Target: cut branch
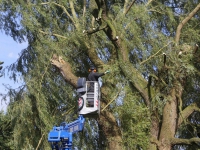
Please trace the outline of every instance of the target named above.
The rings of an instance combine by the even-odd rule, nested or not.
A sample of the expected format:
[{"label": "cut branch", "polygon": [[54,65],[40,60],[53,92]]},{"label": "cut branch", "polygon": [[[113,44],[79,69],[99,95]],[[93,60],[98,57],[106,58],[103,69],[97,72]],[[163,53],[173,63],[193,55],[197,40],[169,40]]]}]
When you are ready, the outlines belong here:
[{"label": "cut branch", "polygon": [[106,24],[105,26],[100,28],[101,27],[94,28],[91,30],[84,30],[83,33],[92,34],[100,31],[105,29],[107,26]]},{"label": "cut branch", "polygon": [[77,83],[78,77],[73,74],[71,69],[71,65],[67,62],[62,59],[63,58],[54,54],[51,60],[51,63],[58,68],[59,68],[60,71],[67,82],[68,83],[71,85],[75,88],[77,87]]},{"label": "cut branch", "polygon": [[176,32],[175,41],[177,45],[178,43],[180,38],[181,30],[186,23],[199,11],[200,7],[200,2],[195,9],[180,23],[177,28]]}]

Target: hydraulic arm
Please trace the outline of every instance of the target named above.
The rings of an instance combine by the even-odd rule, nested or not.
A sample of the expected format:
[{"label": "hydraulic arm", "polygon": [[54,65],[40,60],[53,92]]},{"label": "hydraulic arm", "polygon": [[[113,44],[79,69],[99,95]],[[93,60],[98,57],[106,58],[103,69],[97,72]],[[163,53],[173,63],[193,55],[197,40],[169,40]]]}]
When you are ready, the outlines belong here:
[{"label": "hydraulic arm", "polygon": [[85,119],[83,116],[87,117],[91,116],[94,117],[99,116],[100,110],[100,93],[99,86],[98,82],[90,81],[86,81],[86,78],[79,78],[78,80],[77,87],[77,91],[79,94],[78,107],[79,105],[79,118],[76,120],[68,124],[65,122],[61,123],[60,127],[55,127],[55,125],[48,135],[48,140],[51,144],[52,150],[70,150],[72,149],[72,145],[73,135],[75,133],[83,130]]},{"label": "hydraulic arm", "polygon": [[53,129],[49,132],[48,136],[48,140],[51,144],[52,150],[70,150],[72,149],[72,145],[73,135],[75,133],[83,130],[85,119],[81,114],[78,119],[68,124],[66,122],[60,123],[62,124],[58,127],[55,127],[54,125]]}]

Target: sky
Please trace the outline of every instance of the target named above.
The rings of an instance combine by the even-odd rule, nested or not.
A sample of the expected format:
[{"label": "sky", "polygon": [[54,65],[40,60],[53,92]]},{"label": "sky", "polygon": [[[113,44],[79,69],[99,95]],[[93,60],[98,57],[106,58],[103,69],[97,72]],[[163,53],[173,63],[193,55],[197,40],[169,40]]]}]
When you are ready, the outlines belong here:
[{"label": "sky", "polygon": [[[19,53],[25,48],[28,46],[27,42],[22,43],[18,43],[13,40],[12,37],[6,35],[2,32],[0,32],[0,61],[2,61],[4,62],[3,67],[4,68],[7,66],[11,65],[12,63],[16,62],[19,57]],[[8,78],[7,70],[5,74],[5,75],[0,78],[0,93],[2,93],[6,94],[7,92],[7,91],[4,85],[9,85],[13,88],[17,88],[18,86],[22,85],[22,81],[18,83],[14,83],[14,81]],[[0,100],[0,110],[6,111],[6,106],[8,102],[9,104],[9,100],[6,102]],[[1,100],[1,96],[0,98]]]}]

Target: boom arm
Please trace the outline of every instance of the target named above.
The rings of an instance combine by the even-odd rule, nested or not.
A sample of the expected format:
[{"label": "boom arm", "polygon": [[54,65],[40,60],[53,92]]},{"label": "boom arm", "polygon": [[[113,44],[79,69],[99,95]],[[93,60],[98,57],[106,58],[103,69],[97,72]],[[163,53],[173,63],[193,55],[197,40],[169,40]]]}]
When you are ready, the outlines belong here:
[{"label": "boom arm", "polygon": [[100,89],[99,83],[95,81],[86,81],[86,78],[79,78],[77,84],[77,91],[79,94],[79,102],[78,100],[79,108],[79,118],[73,122],[72,122],[68,124],[64,121],[59,127],[55,127],[55,125],[48,135],[48,140],[51,144],[52,150],[70,150],[72,149],[72,145],[73,135],[75,133],[83,130],[85,119],[83,116],[98,116],[100,112],[100,92],[99,87]]},{"label": "boom arm", "polygon": [[[85,119],[81,114],[78,119],[68,124],[65,122],[61,123],[60,127],[56,127],[54,126],[52,130],[49,132],[48,137],[48,142],[52,142],[51,143],[52,150],[70,150],[72,149],[72,145],[73,135],[75,133],[83,130]],[[58,143],[62,142],[61,143],[61,144]]]}]

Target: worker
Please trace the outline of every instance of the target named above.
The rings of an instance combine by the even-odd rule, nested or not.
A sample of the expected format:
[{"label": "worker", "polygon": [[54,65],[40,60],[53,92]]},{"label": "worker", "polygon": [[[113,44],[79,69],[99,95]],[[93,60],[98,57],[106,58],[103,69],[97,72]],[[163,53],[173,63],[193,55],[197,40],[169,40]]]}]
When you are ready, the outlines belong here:
[{"label": "worker", "polygon": [[103,73],[97,73],[97,71],[95,67],[91,66],[89,70],[90,74],[88,76],[88,81],[98,81],[98,78],[110,72],[111,71],[107,71]]},{"label": "worker", "polygon": [[[89,70],[90,74],[89,72],[88,79],[88,81],[97,81],[98,83],[98,78],[110,72],[109,70],[103,73],[97,73],[97,71],[95,67],[91,66]],[[89,91],[93,92],[94,90],[94,83],[91,83],[90,86]]]}]

